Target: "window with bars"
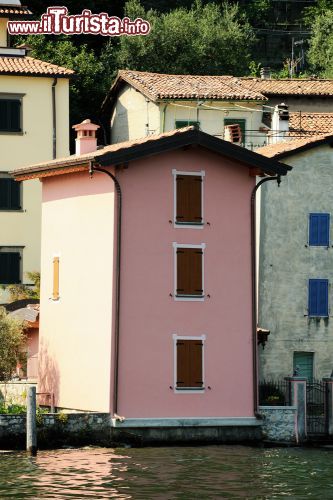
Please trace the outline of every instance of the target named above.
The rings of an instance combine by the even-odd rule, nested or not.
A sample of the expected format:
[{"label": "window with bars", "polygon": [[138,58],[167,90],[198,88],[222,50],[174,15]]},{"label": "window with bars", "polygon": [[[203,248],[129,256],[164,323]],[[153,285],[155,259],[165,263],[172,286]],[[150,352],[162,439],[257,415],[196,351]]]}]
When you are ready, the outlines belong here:
[{"label": "window with bars", "polygon": [[0,210],[21,210],[21,183],[16,181],[11,178],[9,174],[1,173],[0,176]]},{"label": "window with bars", "polygon": [[203,247],[192,247],[176,246],[176,271],[175,296],[181,298],[204,298],[203,275]]},{"label": "window with bars", "polygon": [[192,390],[197,390],[204,389],[203,372],[203,340],[199,338],[195,340],[189,340],[181,338],[176,338],[176,379],[175,386],[177,390],[187,389]]},{"label": "window with bars", "polygon": [[176,199],[175,208],[175,225],[197,225],[202,226],[203,222],[203,209],[202,205],[203,193],[203,178],[202,174],[196,175],[191,175],[179,173],[176,173],[175,178]]},{"label": "window with bars", "polygon": [[22,103],[20,98],[4,98],[0,97],[0,132],[22,132],[21,115],[21,107]]}]

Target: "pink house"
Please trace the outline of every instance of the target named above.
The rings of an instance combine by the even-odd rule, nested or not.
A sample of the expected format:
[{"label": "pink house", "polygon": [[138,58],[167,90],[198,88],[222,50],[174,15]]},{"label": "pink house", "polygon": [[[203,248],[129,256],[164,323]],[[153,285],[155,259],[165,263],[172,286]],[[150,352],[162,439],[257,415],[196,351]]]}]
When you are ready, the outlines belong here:
[{"label": "pink house", "polygon": [[211,136],[192,127],[96,149],[95,126],[86,121],[76,127],[79,154],[18,170],[14,174],[17,180],[41,179],[43,186],[42,233],[42,271],[39,361],[39,391],[54,393],[56,406],[67,409],[108,412],[113,416],[113,425],[124,428],[143,427],[202,427],[234,430],[234,437],[251,439],[258,436],[256,381],[256,321],[254,316],[251,223],[251,196],[256,184],[256,175],[278,176],[287,174],[288,166]]}]

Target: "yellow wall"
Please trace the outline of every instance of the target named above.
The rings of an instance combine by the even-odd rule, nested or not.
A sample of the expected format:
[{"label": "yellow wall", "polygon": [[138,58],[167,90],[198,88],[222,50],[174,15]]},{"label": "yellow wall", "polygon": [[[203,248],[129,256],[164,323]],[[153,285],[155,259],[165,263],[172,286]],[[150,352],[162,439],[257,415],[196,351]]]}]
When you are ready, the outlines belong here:
[{"label": "yellow wall", "polygon": [[0,47],[7,47],[7,23],[8,19],[4,18],[0,18]]},{"label": "yellow wall", "polygon": [[[7,172],[20,167],[52,159],[53,150],[52,133],[52,88],[53,78],[35,77],[5,76],[0,75],[0,95],[5,93],[18,94],[25,94],[22,100],[22,111],[23,121],[22,134],[0,132],[0,171]],[[23,255],[23,282],[29,283],[25,274],[28,271],[35,271],[40,269],[40,245],[41,205],[41,186],[39,180],[35,180],[22,183],[23,199],[23,211],[19,212],[0,211],[0,225],[1,229],[0,246],[24,246]],[[57,125],[57,156],[61,157],[69,155],[69,84],[67,79],[59,79],[56,87]],[[0,294],[0,303],[6,296]]]}]

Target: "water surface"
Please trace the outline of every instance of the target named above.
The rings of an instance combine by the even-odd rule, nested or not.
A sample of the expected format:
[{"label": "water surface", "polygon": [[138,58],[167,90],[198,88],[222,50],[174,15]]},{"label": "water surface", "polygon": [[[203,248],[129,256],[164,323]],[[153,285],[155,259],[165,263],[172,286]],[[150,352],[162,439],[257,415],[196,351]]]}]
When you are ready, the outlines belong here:
[{"label": "water surface", "polygon": [[117,449],[92,448],[50,451],[41,451],[36,458],[29,458],[23,453],[0,453],[0,499],[9,498],[57,499],[86,498],[102,499],[106,498],[125,499],[184,499],[221,499],[225,498],[254,499],[296,498],[333,499],[333,449],[303,449],[299,448],[279,449],[262,449],[239,446],[212,446],[204,447]]}]

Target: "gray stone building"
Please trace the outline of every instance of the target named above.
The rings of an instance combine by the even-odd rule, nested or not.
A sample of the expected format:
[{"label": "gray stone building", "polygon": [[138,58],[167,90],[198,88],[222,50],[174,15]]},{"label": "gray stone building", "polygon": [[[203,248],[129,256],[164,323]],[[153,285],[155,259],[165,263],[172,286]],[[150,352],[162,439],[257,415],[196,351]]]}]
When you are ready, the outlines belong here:
[{"label": "gray stone building", "polygon": [[259,254],[259,326],[271,330],[265,348],[259,347],[260,371],[260,379],[279,379],[292,373],[297,366],[299,373],[310,378],[320,378],[331,375],[333,366],[333,154],[333,134],[285,142],[257,149],[260,154],[283,161],[294,168],[278,189],[275,183],[265,183],[261,188],[260,245]]}]

